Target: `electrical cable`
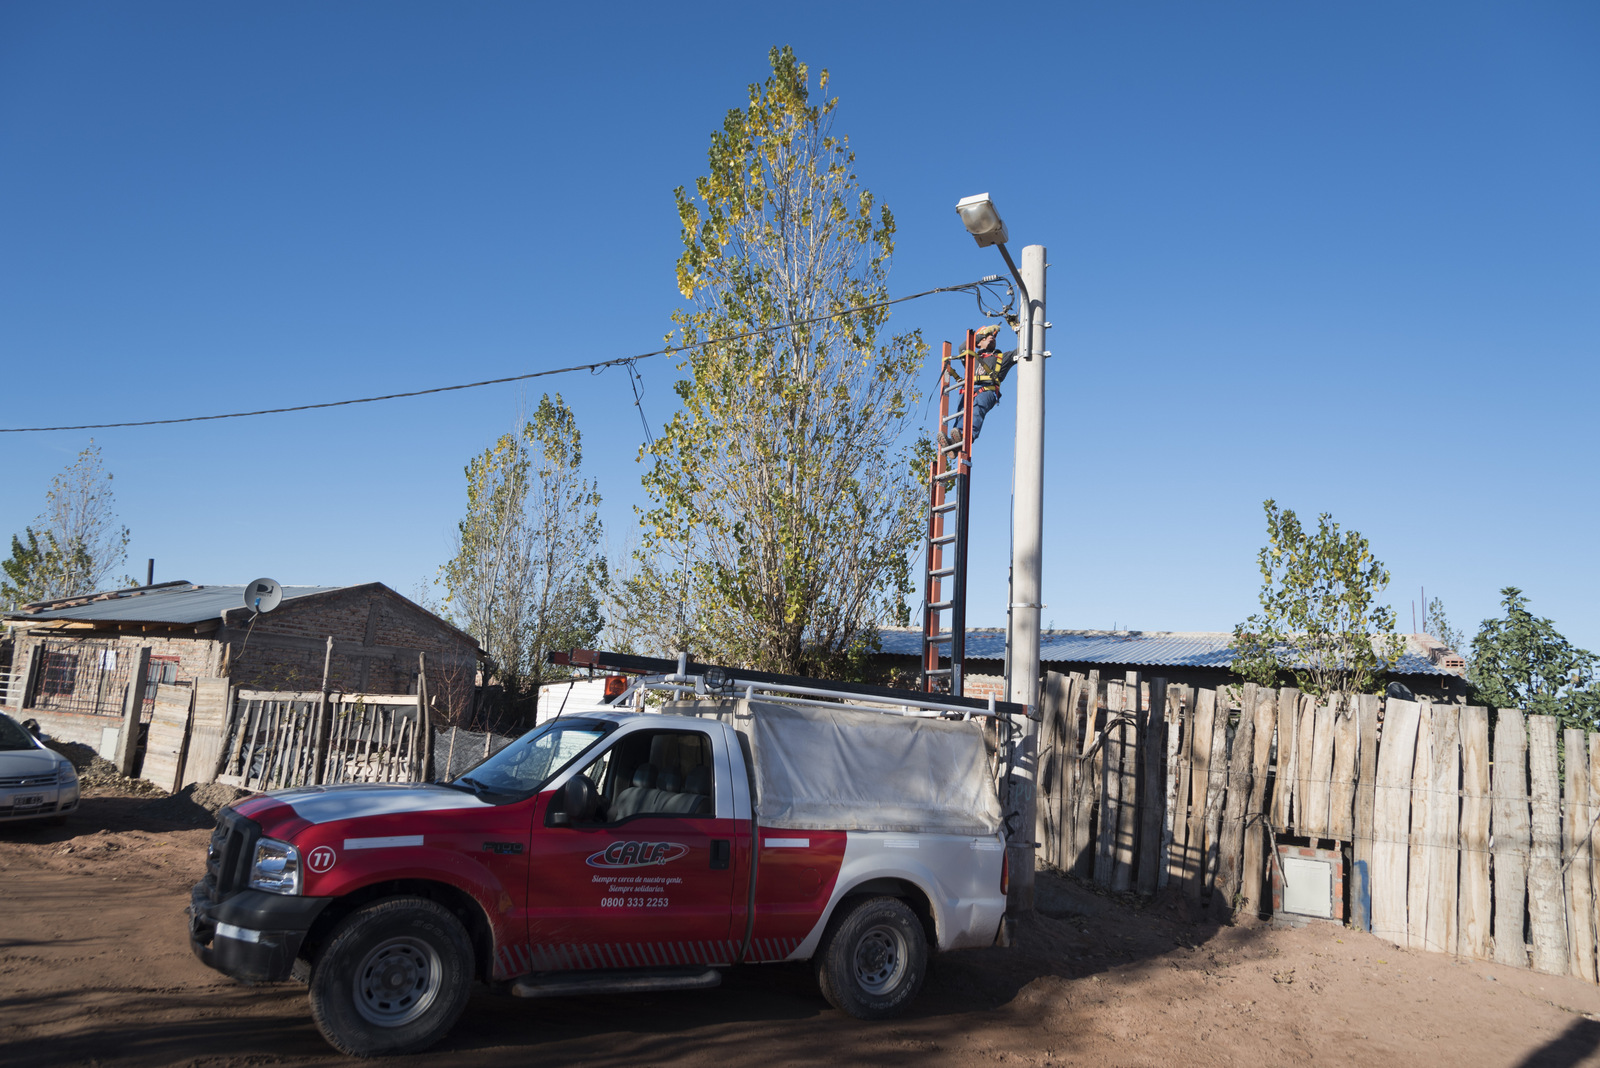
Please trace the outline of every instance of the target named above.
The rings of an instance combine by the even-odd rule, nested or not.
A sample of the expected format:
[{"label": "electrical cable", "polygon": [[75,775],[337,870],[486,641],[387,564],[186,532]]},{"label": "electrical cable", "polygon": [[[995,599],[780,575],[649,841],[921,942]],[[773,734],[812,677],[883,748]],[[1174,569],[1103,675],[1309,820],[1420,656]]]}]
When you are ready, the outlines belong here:
[{"label": "electrical cable", "polygon": [[784,329],[837,319],[942,293],[970,292],[976,295],[982,310],[985,295],[993,296],[989,289],[1004,281],[998,275],[989,275],[977,281],[935,288],[926,291],[754,329],[735,334],[613,359],[473,382],[359,398],[248,411],[162,419],[43,427],[3,427],[0,433],[21,433],[109,429],[174,424],[289,413],[407,398],[508,383],[579,371],[598,372],[610,367],[632,364],[636,360],[689,351],[772,333]]}]

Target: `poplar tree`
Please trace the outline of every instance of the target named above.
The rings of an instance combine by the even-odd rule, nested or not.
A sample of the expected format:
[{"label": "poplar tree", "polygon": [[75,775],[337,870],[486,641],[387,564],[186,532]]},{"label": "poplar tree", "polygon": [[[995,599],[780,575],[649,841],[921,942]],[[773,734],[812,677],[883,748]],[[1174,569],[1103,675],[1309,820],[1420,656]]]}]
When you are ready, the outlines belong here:
[{"label": "poplar tree", "polygon": [[[925,345],[918,331],[890,337],[887,310],[864,307],[884,298],[896,224],[890,211],[861,186],[847,139],[832,132],[837,99],[813,100],[808,68],[786,47],[770,50],[771,77],[749,88],[747,107],[731,110],[711,138],[707,173],[675,194],[683,247],[676,269],[677,286],[691,307],[675,314],[669,345],[740,336],[735,340],[687,350],[675,388],[682,407],[640,457],[652,461],[642,481],[652,503],[645,512],[637,570],[631,583],[632,628],[663,653],[679,648],[742,666],[786,672],[830,674],[851,671],[851,661],[876,644],[878,623],[904,621],[909,552],[921,529],[925,502],[914,422]],[[825,70],[815,82],[820,97],[828,90]]]},{"label": "poplar tree", "polygon": [[505,434],[466,465],[467,511],[458,525],[455,557],[439,571],[450,613],[494,660],[497,677],[514,707],[535,695],[539,685],[565,674],[547,662],[548,651],[592,645],[604,625],[600,607],[606,580],[597,485],[581,477],[581,436],[572,412],[559,394],[544,396],[534,414],[517,432]]}]

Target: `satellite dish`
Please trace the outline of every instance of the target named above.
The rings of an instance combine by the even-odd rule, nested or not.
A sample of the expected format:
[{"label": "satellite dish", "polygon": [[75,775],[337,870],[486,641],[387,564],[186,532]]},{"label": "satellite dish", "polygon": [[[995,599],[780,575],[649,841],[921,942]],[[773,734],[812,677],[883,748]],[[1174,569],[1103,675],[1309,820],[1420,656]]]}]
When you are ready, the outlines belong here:
[{"label": "satellite dish", "polygon": [[279,583],[269,578],[261,578],[251,582],[245,587],[244,598],[245,606],[258,613],[267,613],[279,606],[283,597],[283,589]]}]

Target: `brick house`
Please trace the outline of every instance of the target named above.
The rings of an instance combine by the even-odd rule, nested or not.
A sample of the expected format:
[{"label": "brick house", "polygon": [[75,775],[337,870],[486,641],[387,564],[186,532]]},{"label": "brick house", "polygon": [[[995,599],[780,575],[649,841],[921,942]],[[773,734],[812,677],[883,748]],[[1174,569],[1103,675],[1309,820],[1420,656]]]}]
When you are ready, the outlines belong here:
[{"label": "brick house", "polygon": [[405,694],[417,692],[419,653],[426,655],[428,693],[438,717],[461,717],[470,706],[483,653],[474,638],[379,582],[339,587],[287,586],[279,608],[257,616],[244,603],[244,586],[211,586],[179,581],[27,605],[6,614],[10,667],[0,660],[0,676],[6,680],[0,703],[14,718],[36,718],[53,737],[99,746],[103,725],[115,723],[123,713],[130,675],[143,647],[151,651],[146,675],[145,719],[151,708],[156,683],[191,684],[201,678],[224,678],[241,688],[281,691],[320,691],[326,662],[328,689],[350,693]]}]

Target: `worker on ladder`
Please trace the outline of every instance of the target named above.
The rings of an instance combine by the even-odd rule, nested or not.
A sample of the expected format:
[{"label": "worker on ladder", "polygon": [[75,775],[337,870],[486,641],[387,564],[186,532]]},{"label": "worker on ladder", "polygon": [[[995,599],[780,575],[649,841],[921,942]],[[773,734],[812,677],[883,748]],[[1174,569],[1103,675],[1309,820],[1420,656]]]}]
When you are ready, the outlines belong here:
[{"label": "worker on ladder", "polygon": [[[1000,324],[991,324],[978,331],[975,336],[975,349],[964,350],[959,354],[961,358],[975,361],[972,439],[976,443],[986,415],[1001,399],[1000,386],[1016,362],[1016,350],[998,351],[997,342]],[[964,421],[958,417],[947,438],[941,437],[941,445],[946,445],[961,438]],[[967,405],[963,390],[959,412],[964,414]]]}]

